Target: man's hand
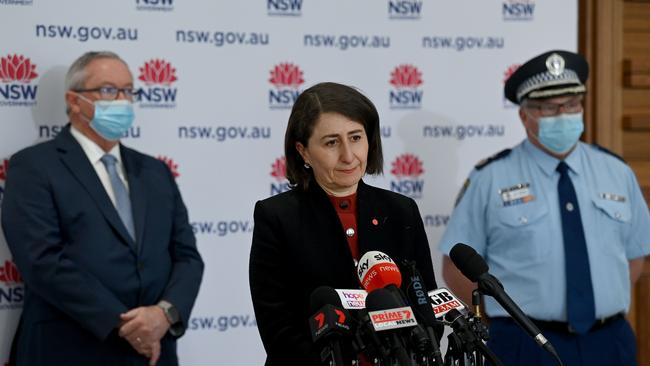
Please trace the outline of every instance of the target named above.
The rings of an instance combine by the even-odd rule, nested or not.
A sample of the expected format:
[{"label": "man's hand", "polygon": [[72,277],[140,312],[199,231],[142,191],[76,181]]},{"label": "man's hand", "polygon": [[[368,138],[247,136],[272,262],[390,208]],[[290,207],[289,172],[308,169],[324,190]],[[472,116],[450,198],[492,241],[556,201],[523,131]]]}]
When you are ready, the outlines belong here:
[{"label": "man's hand", "polygon": [[150,359],[150,365],[154,366],[160,355],[161,350],[160,341],[168,330],[170,325],[161,307],[155,306],[139,307],[131,310],[121,315],[122,324],[119,330],[119,335],[128,340],[133,347],[137,351]]}]

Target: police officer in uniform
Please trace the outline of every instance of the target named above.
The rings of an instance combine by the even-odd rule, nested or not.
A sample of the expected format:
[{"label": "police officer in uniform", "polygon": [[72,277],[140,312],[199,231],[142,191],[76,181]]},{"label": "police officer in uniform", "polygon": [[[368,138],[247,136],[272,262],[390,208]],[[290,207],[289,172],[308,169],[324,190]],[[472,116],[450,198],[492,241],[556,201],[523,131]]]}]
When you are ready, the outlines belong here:
[{"label": "police officer in uniform", "polygon": [[[650,214],[633,171],[621,158],[603,148],[578,141],[584,129],[582,100],[588,75],[588,64],[582,56],[571,52],[555,50],[544,53],[523,64],[505,83],[505,97],[520,106],[519,115],[528,137],[512,149],[506,149],[476,165],[459,195],[452,217],[440,243],[440,251],[446,255],[458,241],[470,245],[485,258],[493,275],[500,279],[506,291],[554,345],[565,365],[636,365],[636,341],[625,315],[630,305],[630,292],[642,269],[644,257],[650,253]],[[485,309],[490,319],[490,339],[488,345],[506,365],[555,365],[555,361],[518,327],[508,315],[492,298],[485,297]],[[443,275],[449,287],[467,302],[476,286],[463,277],[448,257],[443,256]]]}]

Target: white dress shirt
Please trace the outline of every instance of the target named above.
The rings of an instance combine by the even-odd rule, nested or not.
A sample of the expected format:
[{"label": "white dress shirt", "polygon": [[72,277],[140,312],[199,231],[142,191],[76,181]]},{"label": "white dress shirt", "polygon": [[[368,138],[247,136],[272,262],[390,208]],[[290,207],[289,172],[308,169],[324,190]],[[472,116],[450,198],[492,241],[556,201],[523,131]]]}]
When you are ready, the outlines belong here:
[{"label": "white dress shirt", "polygon": [[[73,137],[78,141],[96,172],[101,182],[114,206],[116,205],[115,197],[108,173],[105,166],[100,159],[106,152],[98,145],[78,130],[72,125],[70,130]],[[128,193],[129,187],[124,167],[124,166],[121,160],[120,145],[118,142],[108,153],[112,155],[117,159],[116,164],[116,169],[120,178],[125,185]]]}]

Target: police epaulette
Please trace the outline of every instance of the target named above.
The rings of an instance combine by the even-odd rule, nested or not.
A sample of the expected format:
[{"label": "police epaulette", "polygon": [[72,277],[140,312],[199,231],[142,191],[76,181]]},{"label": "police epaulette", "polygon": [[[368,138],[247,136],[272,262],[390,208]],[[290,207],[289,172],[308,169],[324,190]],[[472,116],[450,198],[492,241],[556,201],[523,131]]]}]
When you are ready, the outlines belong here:
[{"label": "police epaulette", "polygon": [[511,153],[512,149],[505,149],[487,158],[482,160],[477,164],[475,165],[475,169],[480,170],[491,163],[507,156]]},{"label": "police epaulette", "polygon": [[608,149],[601,146],[597,144],[593,143],[592,146],[601,151],[616,158],[626,164],[628,163],[624,160],[624,158]]}]

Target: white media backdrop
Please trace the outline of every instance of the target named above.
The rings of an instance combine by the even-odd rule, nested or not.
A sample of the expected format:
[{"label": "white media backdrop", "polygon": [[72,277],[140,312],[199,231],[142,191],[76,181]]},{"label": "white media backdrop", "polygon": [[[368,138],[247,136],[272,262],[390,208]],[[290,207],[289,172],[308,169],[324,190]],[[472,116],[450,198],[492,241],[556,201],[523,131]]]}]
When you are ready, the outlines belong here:
[{"label": "white media backdrop", "polygon": [[[503,81],[516,65],[537,54],[553,48],[575,50],[577,42],[577,1],[557,0],[434,1],[430,0],[269,0],[247,1],[137,0],[120,1],[68,0],[64,3],[40,0],[0,0],[0,201],[7,171],[7,159],[17,150],[52,137],[65,125],[63,78],[69,63],[88,50],[111,50],[121,55],[129,64],[141,93],[136,108],[136,123],[122,143],[166,160],[175,173],[197,236],[199,249],[206,263],[206,273],[187,333],[178,343],[182,365],[234,364],[261,365],[265,357],[255,324],[248,287],[247,270],[252,228],[252,211],[255,201],[287,189],[282,158],[283,137],[290,108],[298,92],[320,81],[336,81],[358,87],[376,104],[381,116],[386,174],[369,182],[416,198],[426,225],[435,265],[440,269],[440,255],[436,248],[461,184],[477,161],[521,140],[525,136],[514,107],[503,99]],[[9,348],[22,305],[25,287],[0,236],[0,365],[7,361]]]}]

